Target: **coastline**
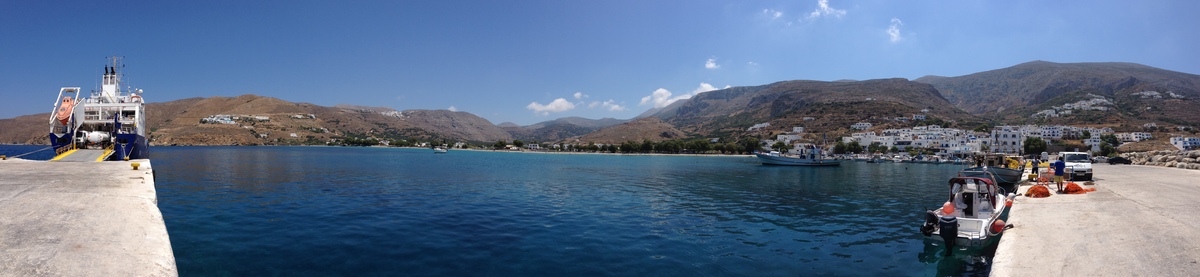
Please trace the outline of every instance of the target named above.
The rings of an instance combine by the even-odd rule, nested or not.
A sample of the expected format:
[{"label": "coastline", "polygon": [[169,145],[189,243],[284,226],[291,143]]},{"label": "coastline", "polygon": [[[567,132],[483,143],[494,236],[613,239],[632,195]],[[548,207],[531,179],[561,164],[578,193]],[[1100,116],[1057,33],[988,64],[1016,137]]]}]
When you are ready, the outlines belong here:
[{"label": "coastline", "polygon": [[[449,149],[452,151],[466,151],[489,152],[517,153],[528,154],[551,154],[574,155],[604,155],[627,156],[680,156],[703,157],[755,157],[752,155],[714,154],[675,154],[653,153],[619,153],[597,152],[566,152],[544,151],[523,151],[501,150],[466,149]],[[413,148],[424,149],[418,147],[396,147],[399,148]]]},{"label": "coastline", "polygon": [[[494,152],[524,154],[551,154],[574,155],[604,155],[627,156],[679,156],[702,157],[755,157],[751,154],[676,154],[654,153],[618,153],[596,152],[567,152],[545,151],[531,151],[525,150],[521,151],[503,150],[467,149],[451,148],[450,152],[459,151]],[[342,146],[320,145],[151,145],[154,147],[328,147],[332,148],[341,147],[362,147],[360,146]],[[363,148],[400,149],[431,149],[423,147],[401,147],[379,146],[366,146]],[[0,144],[1,145],[37,145],[35,144]]]}]

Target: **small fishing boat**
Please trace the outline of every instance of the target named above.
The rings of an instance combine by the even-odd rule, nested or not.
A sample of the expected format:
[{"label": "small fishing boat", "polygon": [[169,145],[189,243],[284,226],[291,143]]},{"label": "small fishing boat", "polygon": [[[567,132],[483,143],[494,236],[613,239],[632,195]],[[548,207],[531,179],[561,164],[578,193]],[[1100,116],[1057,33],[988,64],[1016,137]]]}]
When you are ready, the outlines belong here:
[{"label": "small fishing boat", "polygon": [[1007,228],[1003,219],[1006,215],[1007,208],[1015,194],[1006,195],[990,179],[974,177],[955,177],[948,180],[949,192],[948,199],[940,209],[926,211],[924,224],[920,228],[921,233],[934,243],[939,242],[944,245],[946,250],[945,255],[950,256],[956,248],[967,250],[980,250],[999,241],[999,235]]},{"label": "small fishing boat", "polygon": [[448,149],[444,147],[440,146],[436,146],[438,147],[434,147],[433,150],[435,154],[444,154],[448,152]]},{"label": "small fishing boat", "polygon": [[1012,157],[1001,154],[989,154],[982,157],[979,161],[979,166],[964,169],[959,172],[959,176],[970,177],[988,178],[993,180],[999,186],[1009,192],[1014,192],[1018,183],[1022,180],[1024,168],[1022,163],[1019,157]]},{"label": "small fishing boat", "polygon": [[822,150],[814,145],[805,144],[799,147],[800,155],[796,156],[788,155],[783,154],[777,151],[771,151],[768,153],[756,153],[755,155],[763,165],[807,166],[836,166],[840,165],[840,160],[823,158],[821,154]]}]

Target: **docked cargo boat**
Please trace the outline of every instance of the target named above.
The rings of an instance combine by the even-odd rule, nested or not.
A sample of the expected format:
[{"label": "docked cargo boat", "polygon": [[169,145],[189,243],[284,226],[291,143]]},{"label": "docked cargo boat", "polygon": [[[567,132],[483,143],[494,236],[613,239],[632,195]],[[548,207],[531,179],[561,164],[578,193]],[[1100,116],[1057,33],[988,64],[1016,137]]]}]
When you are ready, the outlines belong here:
[{"label": "docked cargo boat", "polygon": [[80,87],[65,87],[61,88],[49,120],[50,128],[49,140],[56,153],[55,160],[61,159],[79,151],[96,152],[95,158],[88,158],[97,161],[114,160],[146,159],[149,155],[149,147],[146,134],[146,114],[141,89],[123,89],[120,57],[111,57],[112,64],[105,66],[100,91],[93,91],[82,98]]},{"label": "docked cargo boat", "polygon": [[955,249],[980,250],[997,242],[1000,234],[1007,228],[1004,219],[1009,202],[1015,194],[1006,195],[990,179],[974,177],[956,177],[950,179],[948,183],[950,191],[948,199],[940,209],[926,211],[924,224],[920,228],[921,233],[934,243],[939,243],[945,246],[945,256],[951,255]]}]

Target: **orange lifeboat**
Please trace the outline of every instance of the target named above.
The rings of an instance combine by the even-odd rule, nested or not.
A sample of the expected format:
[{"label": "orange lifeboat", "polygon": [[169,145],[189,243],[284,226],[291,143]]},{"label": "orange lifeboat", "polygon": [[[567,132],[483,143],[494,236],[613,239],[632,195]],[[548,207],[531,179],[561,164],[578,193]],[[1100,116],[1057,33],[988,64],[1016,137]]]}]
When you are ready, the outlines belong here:
[{"label": "orange lifeboat", "polygon": [[56,113],[56,118],[62,125],[66,125],[69,120],[74,109],[75,102],[69,97],[64,97]]}]

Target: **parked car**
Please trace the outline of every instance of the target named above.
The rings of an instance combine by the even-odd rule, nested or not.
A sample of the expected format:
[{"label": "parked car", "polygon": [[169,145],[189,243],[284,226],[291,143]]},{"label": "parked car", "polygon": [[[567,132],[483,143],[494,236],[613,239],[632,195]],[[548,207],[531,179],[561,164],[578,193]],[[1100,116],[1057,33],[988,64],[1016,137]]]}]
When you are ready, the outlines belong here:
[{"label": "parked car", "polygon": [[1111,165],[1120,164],[1127,164],[1127,165],[1132,163],[1131,160],[1127,159],[1128,158],[1121,157],[1117,157],[1109,158],[1107,162]]},{"label": "parked car", "polygon": [[1097,156],[1092,158],[1092,162],[1095,163],[1106,163],[1108,159],[1107,157],[1101,156]]}]

